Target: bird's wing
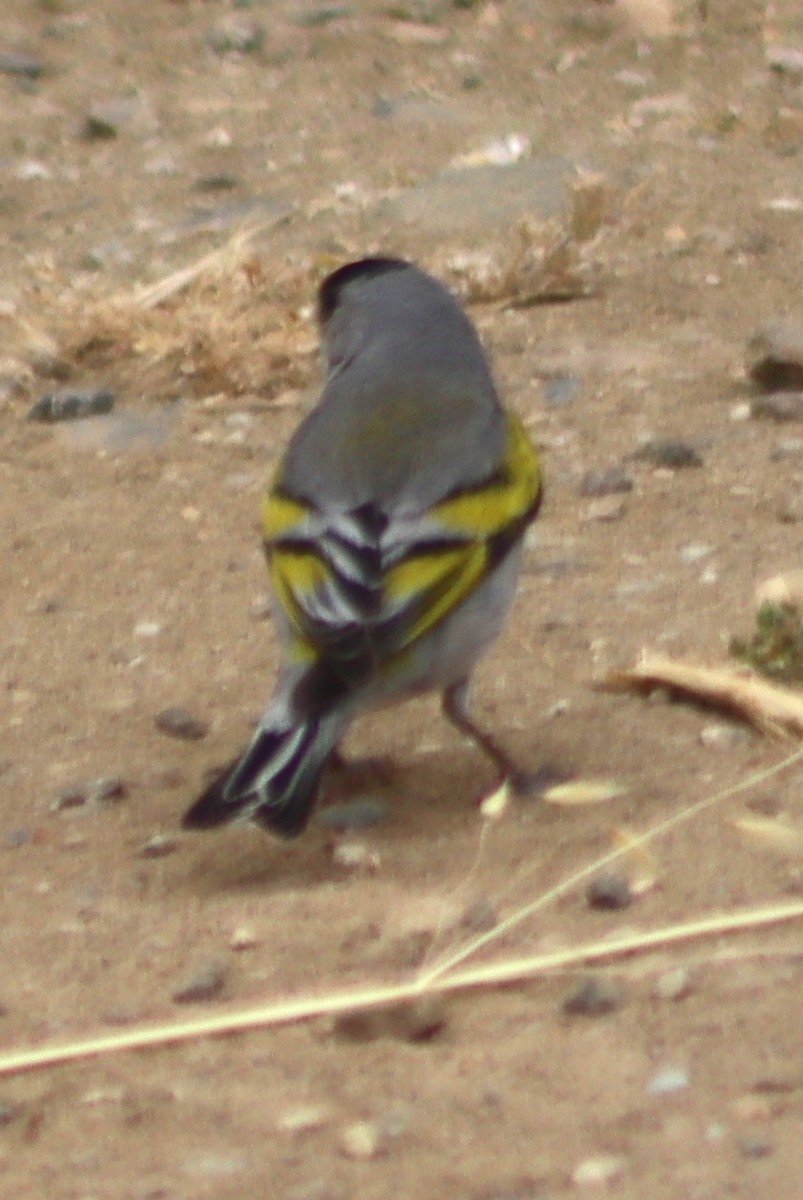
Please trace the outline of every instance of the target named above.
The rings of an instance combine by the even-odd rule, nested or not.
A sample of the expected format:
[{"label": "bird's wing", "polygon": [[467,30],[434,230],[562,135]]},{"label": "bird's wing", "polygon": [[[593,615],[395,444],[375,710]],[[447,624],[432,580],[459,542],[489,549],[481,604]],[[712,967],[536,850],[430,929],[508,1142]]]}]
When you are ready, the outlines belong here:
[{"label": "bird's wing", "polygon": [[537,510],[542,493],[538,457],[518,419],[508,418],[507,450],[501,465],[491,476],[475,486],[454,491],[424,513],[389,514],[368,503],[348,511],[325,512],[276,488],[267,496],[263,511],[265,543],[272,583],[292,631],[294,657],[312,662],[322,659],[350,685],[361,683],[444,620],[478,585],[514,545]]}]

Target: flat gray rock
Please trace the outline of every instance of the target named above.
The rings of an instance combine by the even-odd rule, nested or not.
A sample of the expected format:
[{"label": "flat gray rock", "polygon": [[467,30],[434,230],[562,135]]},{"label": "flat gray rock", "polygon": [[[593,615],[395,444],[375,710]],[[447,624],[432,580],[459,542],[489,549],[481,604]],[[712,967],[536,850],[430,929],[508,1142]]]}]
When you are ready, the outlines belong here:
[{"label": "flat gray rock", "polygon": [[473,230],[492,230],[497,234],[514,222],[525,217],[536,217],[546,220],[568,213],[571,207],[570,186],[580,173],[577,164],[559,155],[525,160],[505,166],[487,165],[448,170],[429,181],[380,203],[380,215],[403,226],[418,226],[426,233],[451,236]]}]

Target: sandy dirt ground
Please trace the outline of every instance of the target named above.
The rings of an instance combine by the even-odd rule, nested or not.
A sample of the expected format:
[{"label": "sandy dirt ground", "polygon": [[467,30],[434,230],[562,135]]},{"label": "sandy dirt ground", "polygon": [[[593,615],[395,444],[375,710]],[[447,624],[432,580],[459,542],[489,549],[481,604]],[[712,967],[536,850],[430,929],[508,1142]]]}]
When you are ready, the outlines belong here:
[{"label": "sandy dirt ground", "polygon": [[[653,37],[648,26],[673,6],[645,3],[629,21],[614,5],[573,0],[343,4],[26,0],[0,17],[0,291],[0,861],[2,872],[0,1053],[375,983],[408,981],[490,929],[499,934],[463,965],[545,952],[801,897],[801,861],[748,843],[733,823],[744,816],[803,818],[803,767],[760,776],[794,748],[690,705],[596,689],[606,669],[632,664],[643,647],[697,662],[727,663],[729,637],[751,630],[756,584],[798,566],[803,545],[803,425],[753,417],[744,364],[750,335],[767,320],[801,315],[803,104],[800,72],[770,65],[766,5],[750,0],[677,6],[678,27]],[[0,1172],[3,1194],[89,1200],[257,1197],[513,1200],[601,1194],[631,1198],[796,1198],[803,1194],[803,945],[799,920],[758,931],[709,937],[447,998],[383,1021],[326,1019],[76,1062],[0,1077]],[[179,818],[206,776],[242,744],[269,693],[277,662],[258,535],[259,490],[320,379],[309,307],[316,283],[333,265],[378,249],[406,253],[439,272],[466,242],[427,203],[425,190],[457,158],[529,160],[559,157],[605,177],[606,223],[587,248],[595,280],[587,295],[548,303],[471,303],[505,396],[541,444],[548,490],[509,627],[476,676],[476,711],[523,760],[623,786],[615,800],[573,807],[517,799],[490,824],[476,802],[494,783],[489,767],[441,721],[434,698],[364,719],[348,738],[353,753],[389,755],[398,770],[368,791],[386,818],[336,838],[320,823],[289,845],[241,828],[182,835]],[[634,834],[737,787],[608,870],[643,883],[624,910],[593,907],[582,879],[506,931],[502,922]],[[199,291],[175,289],[140,325],[116,302],[223,247],[232,264]],[[26,417],[42,395],[61,387],[109,387],[117,404],[107,421],[41,424]],[[683,469],[633,455],[650,439],[681,441],[698,463]],[[196,741],[166,735],[155,717],[180,706],[202,724]],[[512,234],[492,210],[470,250]],[[401,194],[425,199],[412,224],[393,209]],[[605,496],[585,477],[611,470]],[[246,252],[235,238],[260,225]]]}]

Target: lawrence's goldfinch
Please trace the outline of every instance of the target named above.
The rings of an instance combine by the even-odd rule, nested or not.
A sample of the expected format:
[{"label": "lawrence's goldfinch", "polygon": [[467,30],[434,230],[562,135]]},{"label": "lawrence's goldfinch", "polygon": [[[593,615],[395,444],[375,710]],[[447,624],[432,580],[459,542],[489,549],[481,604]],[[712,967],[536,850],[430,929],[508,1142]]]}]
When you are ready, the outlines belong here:
[{"label": "lawrence's goldfinch", "polygon": [[317,313],[325,349],[326,381],[318,403],[293,436],[263,504],[264,545],[286,659],[277,689],[247,748],[195,802],[183,818],[185,827],[207,828],[232,820],[250,820],[286,837],[300,834],[309,820],[323,770],[352,720],[364,709],[430,690],[441,691],[446,718],[470,736],[519,789],[526,777],[468,714],[468,680],[478,659],[499,632],[515,591],[523,533],[538,511],[542,492],[538,458],[520,422],[502,408],[474,326],[443,285],[410,263],[391,258],[368,258],[342,266],[322,282]]}]

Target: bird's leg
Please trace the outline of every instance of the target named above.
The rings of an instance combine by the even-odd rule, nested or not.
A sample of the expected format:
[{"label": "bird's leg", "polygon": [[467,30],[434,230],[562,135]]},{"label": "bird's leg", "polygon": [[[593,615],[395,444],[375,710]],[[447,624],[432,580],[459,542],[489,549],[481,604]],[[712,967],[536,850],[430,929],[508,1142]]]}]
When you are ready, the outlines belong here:
[{"label": "bird's leg", "polygon": [[446,689],[442,695],[442,711],[451,724],[469,738],[494,764],[516,793],[533,797],[555,781],[557,773],[548,765],[532,772],[515,762],[491,735],[477,724],[469,713],[469,679],[465,678]]}]

